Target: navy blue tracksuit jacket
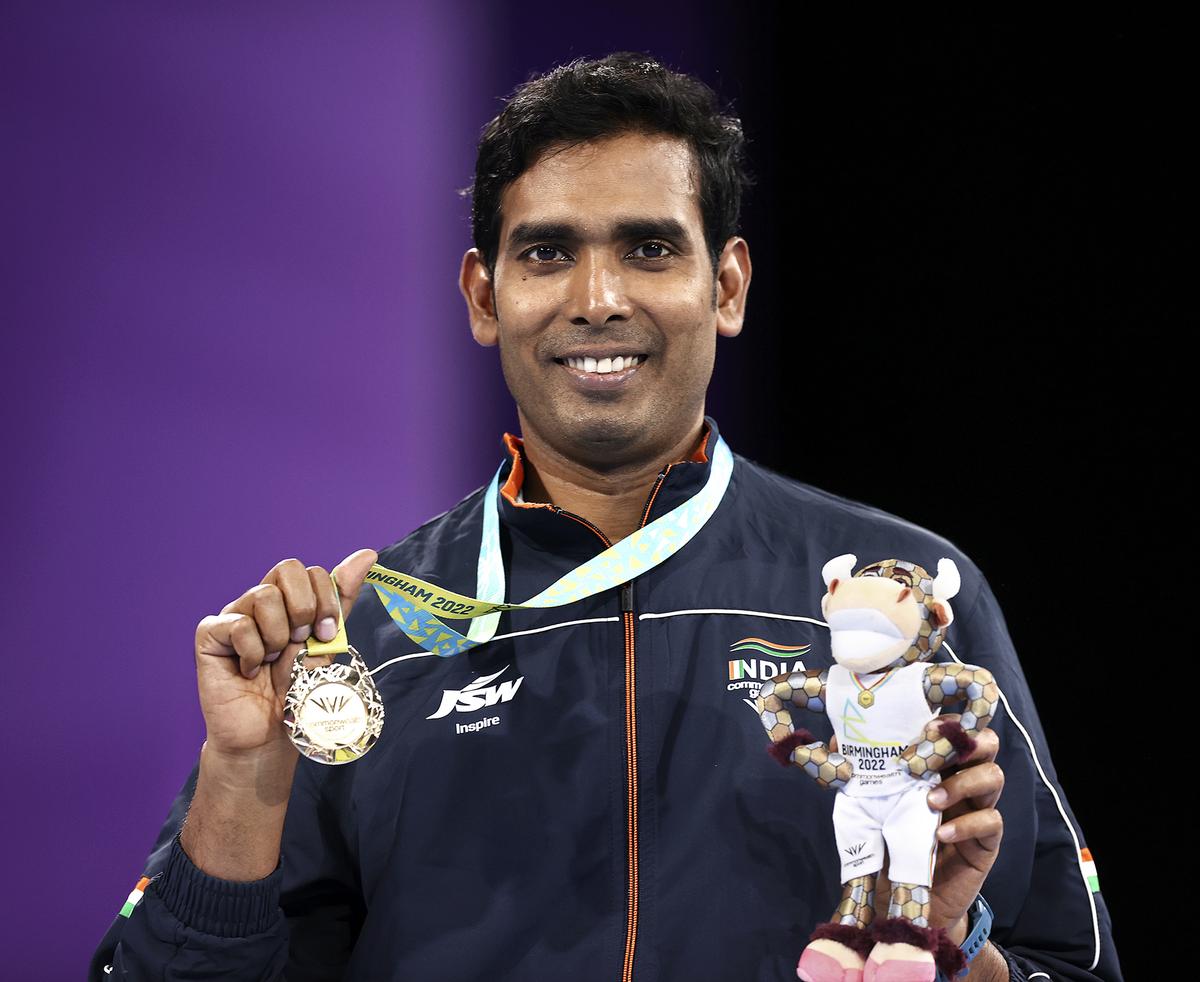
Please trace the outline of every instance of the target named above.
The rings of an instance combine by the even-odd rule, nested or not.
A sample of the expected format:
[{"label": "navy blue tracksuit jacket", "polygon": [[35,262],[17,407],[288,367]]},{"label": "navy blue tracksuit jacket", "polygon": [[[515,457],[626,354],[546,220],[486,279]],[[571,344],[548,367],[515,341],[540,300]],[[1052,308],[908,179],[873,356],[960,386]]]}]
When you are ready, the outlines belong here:
[{"label": "navy blue tracksuit jacket", "polygon": [[[704,529],[682,551],[636,580],[567,607],[506,613],[494,641],[446,660],[424,654],[398,630],[369,587],[347,622],[351,641],[376,673],[388,717],[378,745],[354,765],[327,767],[301,759],[289,807],[279,870],[261,882],[238,884],[215,880],[194,868],[175,838],[195,782],[194,772],[175,802],[145,871],[153,880],[131,916],[117,918],[92,962],[93,979],[416,980],[420,982],[614,982],[790,980],[812,927],[831,916],[841,890],[828,791],[772,761],[752,701],[759,682],[782,671],[830,665],[828,632],[819,615],[825,561],[850,551],[865,563],[895,556],[934,569],[940,557],[953,557],[963,574],[953,622],[940,655],[987,667],[1001,685],[1004,703],[992,725],[1002,742],[1004,845],[983,890],[995,913],[994,940],[1008,957],[1013,978],[1119,979],[1105,902],[1090,888],[1079,859],[1085,840],[1065,800],[1001,613],[979,570],[950,543],[897,518],[784,478],[738,456],[726,496]],[[607,546],[595,527],[553,507],[518,504],[522,467],[518,442],[511,441],[499,516],[510,600],[529,597]],[[470,595],[475,588],[483,498],[482,489],[380,554],[383,564]],[[697,459],[668,466],[647,503],[647,522],[667,512],[703,486],[710,464],[702,449]],[[809,728],[824,740],[830,733],[824,715],[812,715]]]}]

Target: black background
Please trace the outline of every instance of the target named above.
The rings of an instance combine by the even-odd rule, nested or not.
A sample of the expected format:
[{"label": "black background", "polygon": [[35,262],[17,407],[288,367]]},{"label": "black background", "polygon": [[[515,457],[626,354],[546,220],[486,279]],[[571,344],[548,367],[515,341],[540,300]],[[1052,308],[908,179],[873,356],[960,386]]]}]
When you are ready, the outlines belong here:
[{"label": "black background", "polygon": [[739,104],[760,182],[744,213],[756,270],[745,336],[723,346],[711,408],[740,452],[798,478],[896,513],[949,537],[978,563],[998,596],[1034,694],[1063,786],[1095,856],[1126,972],[1139,977],[1133,899],[1146,894],[1134,841],[1149,844],[1173,816],[1146,808],[1149,753],[1136,753],[1142,721],[1164,708],[1151,672],[1171,650],[1154,578],[1181,558],[1189,515],[1171,492],[1183,454],[1180,327],[1165,284],[1178,193],[1163,135],[1171,130],[1166,53],[1145,37],[1109,26],[1051,36],[1012,30],[905,31],[865,40],[859,30],[796,39],[777,29],[744,50],[773,53],[770,70],[748,57]]},{"label": "black background", "polygon": [[1138,950],[1133,900],[1146,896],[1135,841],[1148,841],[1177,820],[1146,802],[1158,755],[1141,752],[1145,719],[1160,710],[1162,696],[1150,673],[1170,652],[1160,575],[1180,561],[1189,516],[1181,493],[1188,348],[1171,288],[1180,195],[1172,135],[1180,126],[1178,70],[1166,27],[1153,30],[1114,19],[1052,28],[1043,22],[1012,27],[861,23],[830,26],[767,4],[733,12],[711,4],[641,8],[635,30],[628,10],[547,26],[510,3],[503,90],[564,60],[632,47],[706,79],[743,119],[756,183],[742,214],[755,268],[745,329],[737,339],[721,341],[709,406],[735,450],[791,476],[900,515],[950,538],[979,564],[1001,602],[1041,715],[1062,785],[1093,852],[1127,975],[1139,978],[1146,955]]}]

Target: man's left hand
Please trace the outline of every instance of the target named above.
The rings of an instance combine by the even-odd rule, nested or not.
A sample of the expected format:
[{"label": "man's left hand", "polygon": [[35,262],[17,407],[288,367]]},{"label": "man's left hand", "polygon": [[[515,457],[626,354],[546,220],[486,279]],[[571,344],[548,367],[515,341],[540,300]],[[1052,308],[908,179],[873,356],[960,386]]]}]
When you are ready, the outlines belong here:
[{"label": "man's left hand", "polygon": [[[967,935],[967,913],[997,857],[1003,834],[1003,820],[995,806],[1004,785],[1003,771],[995,761],[998,749],[998,738],[992,729],[984,729],[975,736],[976,747],[968,757],[946,771],[940,785],[929,793],[930,806],[944,815],[937,834],[939,845],[932,890],[930,925],[945,927],[952,940],[960,945]],[[951,714],[941,719],[955,719]]]}]

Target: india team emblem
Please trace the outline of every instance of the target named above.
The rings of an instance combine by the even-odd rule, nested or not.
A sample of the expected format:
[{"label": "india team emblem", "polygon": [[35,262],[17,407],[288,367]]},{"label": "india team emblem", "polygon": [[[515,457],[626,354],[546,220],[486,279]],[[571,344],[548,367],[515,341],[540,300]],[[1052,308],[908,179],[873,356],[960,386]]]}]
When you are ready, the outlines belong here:
[{"label": "india team emblem", "polygon": [[[729,650],[727,691],[752,690],[756,692],[762,684],[778,675],[804,670],[803,658],[811,648],[811,644],[787,645],[756,637],[747,637],[731,643]],[[753,708],[753,699],[746,700]]]}]

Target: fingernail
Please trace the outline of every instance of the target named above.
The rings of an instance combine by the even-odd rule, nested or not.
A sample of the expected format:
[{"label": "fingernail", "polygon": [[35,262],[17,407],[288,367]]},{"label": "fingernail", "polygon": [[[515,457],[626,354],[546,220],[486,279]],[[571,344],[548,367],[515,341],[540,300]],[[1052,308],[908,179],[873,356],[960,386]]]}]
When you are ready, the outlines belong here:
[{"label": "fingernail", "polygon": [[253,679],[257,677],[261,670],[261,664],[254,667],[246,676],[247,679]]},{"label": "fingernail", "polygon": [[309,637],[311,633],[311,625],[302,625],[295,628],[290,635],[293,642],[300,643],[306,641]]},{"label": "fingernail", "polygon": [[337,632],[337,625],[335,620],[330,617],[326,617],[319,622],[316,633],[319,640],[326,642],[332,640]]},{"label": "fingernail", "polygon": [[937,836],[940,841],[950,841],[954,839],[956,831],[955,827],[952,825],[941,825],[937,831]]},{"label": "fingernail", "polygon": [[267,663],[271,663],[277,660],[281,656],[282,652],[280,651],[274,651],[266,654],[264,661]]},{"label": "fingernail", "polygon": [[940,788],[936,788],[928,794],[928,800],[929,804],[936,807],[944,805],[946,803],[948,796],[944,789]]}]

